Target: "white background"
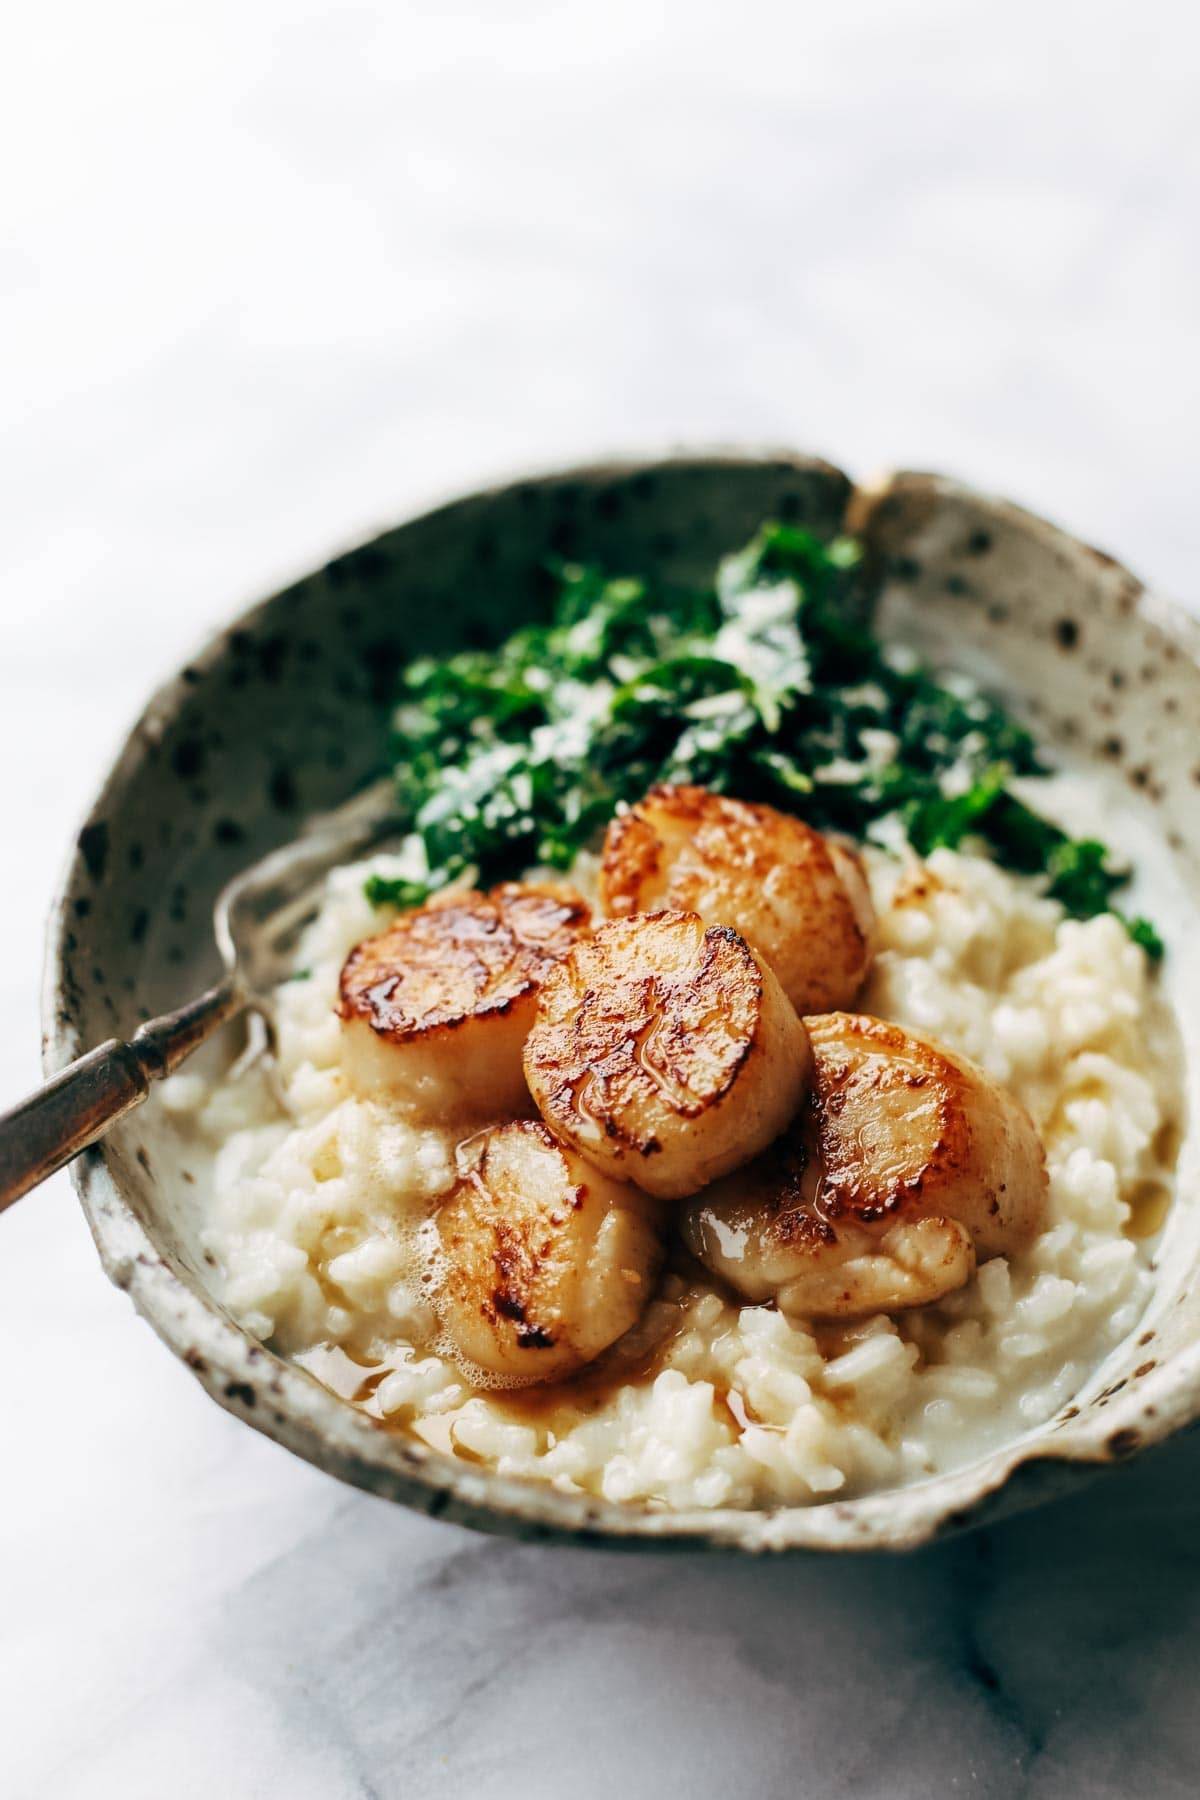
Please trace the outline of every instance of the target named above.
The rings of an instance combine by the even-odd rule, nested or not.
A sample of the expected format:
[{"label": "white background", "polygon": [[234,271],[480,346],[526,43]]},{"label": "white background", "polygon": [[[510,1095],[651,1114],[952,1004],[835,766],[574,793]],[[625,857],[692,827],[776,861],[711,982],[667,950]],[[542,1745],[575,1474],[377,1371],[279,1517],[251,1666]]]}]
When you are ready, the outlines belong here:
[{"label": "white background", "polygon": [[[0,1095],[14,1098],[37,1078],[39,933],[60,860],[106,759],[149,688],[235,607],[435,494],[566,455],[673,441],[769,440],[822,452],[861,473],[885,462],[944,468],[1045,510],[1186,600],[1197,598],[1199,31],[1191,5],[896,3],[485,5],[40,0],[10,18],[0,48],[0,930]],[[906,1563],[769,1568],[514,1549],[414,1519],[341,1489],[218,1413],[103,1280],[64,1177],[0,1223],[0,1794],[44,1796],[706,1794],[1191,1794],[1200,1735],[1189,1723],[1200,1634],[1192,1543],[1199,1456],[1185,1445],[1111,1480],[1077,1503]]]}]

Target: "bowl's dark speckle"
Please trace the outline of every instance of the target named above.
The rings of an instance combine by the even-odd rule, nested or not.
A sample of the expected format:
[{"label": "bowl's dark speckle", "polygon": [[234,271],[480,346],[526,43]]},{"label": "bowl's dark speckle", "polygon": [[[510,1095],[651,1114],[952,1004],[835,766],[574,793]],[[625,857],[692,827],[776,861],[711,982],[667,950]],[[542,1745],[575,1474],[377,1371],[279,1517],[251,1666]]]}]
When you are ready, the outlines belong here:
[{"label": "bowl's dark speckle", "polygon": [[1113,1458],[1123,1460],[1133,1455],[1139,1449],[1141,1440],[1138,1431],[1132,1428],[1122,1428],[1112,1433],[1107,1440],[1107,1449]]},{"label": "bowl's dark speckle", "polygon": [[269,787],[270,804],[278,811],[287,812],[294,812],[298,805],[298,794],[294,776],[290,768],[281,765],[271,773]]},{"label": "bowl's dark speckle", "polygon": [[290,647],[287,638],[281,633],[276,633],[262,639],[257,646],[257,662],[259,678],[265,683],[272,685],[278,683],[284,671]]},{"label": "bowl's dark speckle", "polygon": [[368,693],[373,704],[381,708],[385,707],[394,695],[400,670],[406,658],[403,642],[395,636],[375,639],[364,646],[362,659],[365,667]]},{"label": "bowl's dark speckle", "polygon": [[[596,496],[594,506],[595,514],[598,519],[605,522],[611,522],[620,518],[625,506],[625,495],[620,487],[611,486],[601,490]],[[573,490],[568,490],[575,499]],[[565,493],[559,500],[565,499]]]},{"label": "bowl's dark speckle", "polygon": [[80,834],[79,849],[88,874],[94,882],[101,882],[107,869],[109,849],[109,827],[106,821],[101,820],[88,824]]},{"label": "bowl's dark speckle", "polygon": [[580,547],[583,540],[583,529],[576,517],[568,515],[557,519],[552,523],[548,536],[549,547],[555,555],[565,558],[574,558],[580,554]]},{"label": "bowl's dark speckle", "polygon": [[206,758],[205,745],[199,737],[190,736],[182,739],[171,749],[170,760],[171,766],[176,774],[183,779],[190,779],[200,774],[204,767]]}]

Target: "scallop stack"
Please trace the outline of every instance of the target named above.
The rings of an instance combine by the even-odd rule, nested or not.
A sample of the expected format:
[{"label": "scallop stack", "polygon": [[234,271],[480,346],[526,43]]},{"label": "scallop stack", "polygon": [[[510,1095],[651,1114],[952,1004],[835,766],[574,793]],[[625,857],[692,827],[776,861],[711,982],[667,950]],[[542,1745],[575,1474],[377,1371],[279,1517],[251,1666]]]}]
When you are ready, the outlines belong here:
[{"label": "scallop stack", "polygon": [[979,1259],[1019,1247],[1041,1227],[1047,1184],[1041,1146],[1025,1112],[966,1059],[893,1025],[849,1012],[871,968],[874,920],[865,870],[855,849],[775,810],[688,786],[658,786],[609,824],[602,857],[599,922],[574,890],[530,883],[441,896],[353,950],[340,978],[344,1073],[356,1090],[395,1099],[460,1133],[456,1179],[436,1208],[437,1300],[444,1337],[467,1367],[512,1384],[564,1380],[603,1353],[639,1321],[673,1240],[751,1302],[771,1302],[798,1316],[854,1317],[934,1301],[969,1279]]}]

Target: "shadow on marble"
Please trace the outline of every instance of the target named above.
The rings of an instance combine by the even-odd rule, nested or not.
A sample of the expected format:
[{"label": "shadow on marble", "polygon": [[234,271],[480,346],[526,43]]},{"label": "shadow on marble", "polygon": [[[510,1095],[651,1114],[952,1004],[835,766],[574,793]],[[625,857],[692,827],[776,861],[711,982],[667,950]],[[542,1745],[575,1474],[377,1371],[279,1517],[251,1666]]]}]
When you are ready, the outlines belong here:
[{"label": "shadow on marble", "polygon": [[1200,1640],[1196,1539],[1200,1436],[1099,1481],[1083,1497],[907,1558],[760,1562],[535,1548],[475,1537],[351,1497],[321,1532],[260,1571],[232,1599],[205,1654],[235,1655],[259,1702],[325,1758],[336,1745],[345,1792],[389,1796],[546,1794],[877,1795],[896,1800],[967,1790],[974,1796],[1192,1795],[1200,1732],[1193,1709]]}]

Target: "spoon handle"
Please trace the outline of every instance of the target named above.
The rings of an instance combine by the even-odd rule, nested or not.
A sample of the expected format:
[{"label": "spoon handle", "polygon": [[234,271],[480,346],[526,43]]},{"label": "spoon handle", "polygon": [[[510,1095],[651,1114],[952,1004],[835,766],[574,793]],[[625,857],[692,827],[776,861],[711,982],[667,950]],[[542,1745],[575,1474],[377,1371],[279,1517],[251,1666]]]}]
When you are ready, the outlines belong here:
[{"label": "spoon handle", "polygon": [[152,1082],[167,1075],[245,1003],[234,979],[228,977],[182,1009],[144,1023],[129,1042],[113,1038],[76,1060],[20,1104],[0,1116],[0,1213],[102,1136],[110,1126],[146,1098]]}]

